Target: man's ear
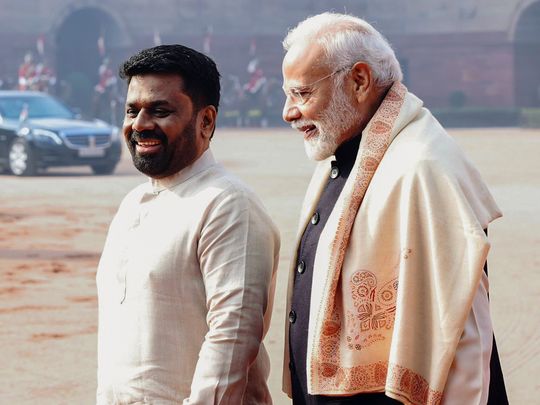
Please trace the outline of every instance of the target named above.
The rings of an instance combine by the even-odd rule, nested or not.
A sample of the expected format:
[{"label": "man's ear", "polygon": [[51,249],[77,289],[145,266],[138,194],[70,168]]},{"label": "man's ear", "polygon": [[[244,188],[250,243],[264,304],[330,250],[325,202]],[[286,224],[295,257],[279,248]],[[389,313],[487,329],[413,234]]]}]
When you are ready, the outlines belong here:
[{"label": "man's ear", "polygon": [[353,83],[353,89],[354,95],[358,102],[363,102],[366,100],[374,85],[373,80],[371,69],[366,63],[362,62],[358,62],[351,67],[351,72]]},{"label": "man's ear", "polygon": [[198,125],[202,135],[204,138],[209,139],[211,138],[213,134],[215,129],[216,123],[217,112],[215,107],[211,105],[205,107],[199,112],[199,116]]}]

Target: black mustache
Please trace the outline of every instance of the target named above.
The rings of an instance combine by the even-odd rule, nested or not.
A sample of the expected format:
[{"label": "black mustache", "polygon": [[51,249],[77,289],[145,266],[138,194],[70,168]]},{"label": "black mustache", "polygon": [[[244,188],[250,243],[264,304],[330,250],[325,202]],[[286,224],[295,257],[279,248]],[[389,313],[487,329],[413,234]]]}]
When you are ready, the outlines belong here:
[{"label": "black mustache", "polygon": [[151,131],[143,131],[141,132],[133,130],[130,137],[129,137],[132,142],[137,142],[144,139],[155,139],[160,140],[162,144],[167,142],[167,137],[163,134],[161,132]]},{"label": "black mustache", "polygon": [[148,139],[156,139],[160,141],[164,144],[168,143],[167,142],[167,137],[163,134],[159,132],[149,130],[140,132],[135,130],[133,130],[130,136],[130,140],[133,142],[137,142],[141,140]]}]

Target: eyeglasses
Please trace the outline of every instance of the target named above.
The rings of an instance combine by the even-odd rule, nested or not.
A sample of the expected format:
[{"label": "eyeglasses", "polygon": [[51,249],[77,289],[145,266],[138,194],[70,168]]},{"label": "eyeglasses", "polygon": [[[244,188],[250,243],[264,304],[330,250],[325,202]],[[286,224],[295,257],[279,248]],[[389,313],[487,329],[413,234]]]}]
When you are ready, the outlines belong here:
[{"label": "eyeglasses", "polygon": [[313,87],[324,80],[329,78],[347,69],[350,69],[350,65],[342,68],[338,69],[327,75],[309,84],[292,87],[288,89],[284,86],[282,87],[285,94],[287,98],[291,100],[294,105],[304,105],[308,101],[311,96],[313,92]]}]

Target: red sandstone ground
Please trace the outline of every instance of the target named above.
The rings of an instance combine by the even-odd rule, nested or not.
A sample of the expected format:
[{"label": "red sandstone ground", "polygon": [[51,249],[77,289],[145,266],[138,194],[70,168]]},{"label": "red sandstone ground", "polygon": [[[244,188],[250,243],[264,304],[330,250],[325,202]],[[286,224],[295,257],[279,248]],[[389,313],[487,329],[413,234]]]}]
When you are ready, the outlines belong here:
[{"label": "red sandstone ground", "polygon": [[[93,404],[95,388],[97,304],[95,285],[95,271],[109,223],[122,197],[134,186],[146,180],[133,169],[128,155],[124,154],[123,160],[114,176],[92,176],[87,169],[65,169],[51,171],[46,175],[29,178],[0,176],[0,398],[0,404]],[[505,215],[490,227],[492,250],[489,260],[493,317],[511,404],[534,404],[540,393],[540,308],[537,303],[540,296],[540,217],[538,209],[540,202],[540,131],[512,129],[451,131],[484,176]],[[287,129],[269,130],[221,130],[216,134],[213,148],[215,156],[256,190],[280,228],[282,235],[282,251],[272,325],[266,340],[273,366],[270,382],[275,404],[290,403],[280,392],[280,381],[286,275],[301,201],[313,165],[305,159],[300,136]]]}]

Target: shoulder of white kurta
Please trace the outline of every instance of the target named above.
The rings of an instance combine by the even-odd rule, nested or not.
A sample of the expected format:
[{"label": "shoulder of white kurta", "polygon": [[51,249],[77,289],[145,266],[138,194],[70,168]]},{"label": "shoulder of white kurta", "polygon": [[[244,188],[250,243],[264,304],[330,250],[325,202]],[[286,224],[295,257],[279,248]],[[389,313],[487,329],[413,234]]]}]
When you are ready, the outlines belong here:
[{"label": "shoulder of white kurta", "polygon": [[[266,251],[277,261],[280,244],[280,234],[278,229],[265,207],[249,186],[218,164],[205,172],[195,180],[198,193],[205,196],[195,200],[203,212],[200,216],[201,220],[201,241],[223,236],[236,234],[239,240],[249,240],[250,246],[258,246],[259,253]],[[217,232],[219,228],[227,229],[227,233]],[[199,247],[205,247],[202,241]]]},{"label": "shoulder of white kurta", "polygon": [[202,173],[194,179],[195,187],[205,191],[210,198],[218,200],[228,199],[233,200],[240,206],[247,208],[253,205],[262,206],[262,203],[252,189],[240,179],[225,169],[220,165],[215,165]]},{"label": "shoulder of white kurta", "polygon": [[272,229],[277,233],[277,228],[270,217],[266,209],[261,201],[252,189],[240,179],[228,171],[220,165],[216,164],[173,190],[174,192],[183,197],[192,196],[196,196],[195,201],[204,206],[209,216],[213,210],[228,211],[233,211],[244,210],[249,212],[251,217],[258,219]]}]

